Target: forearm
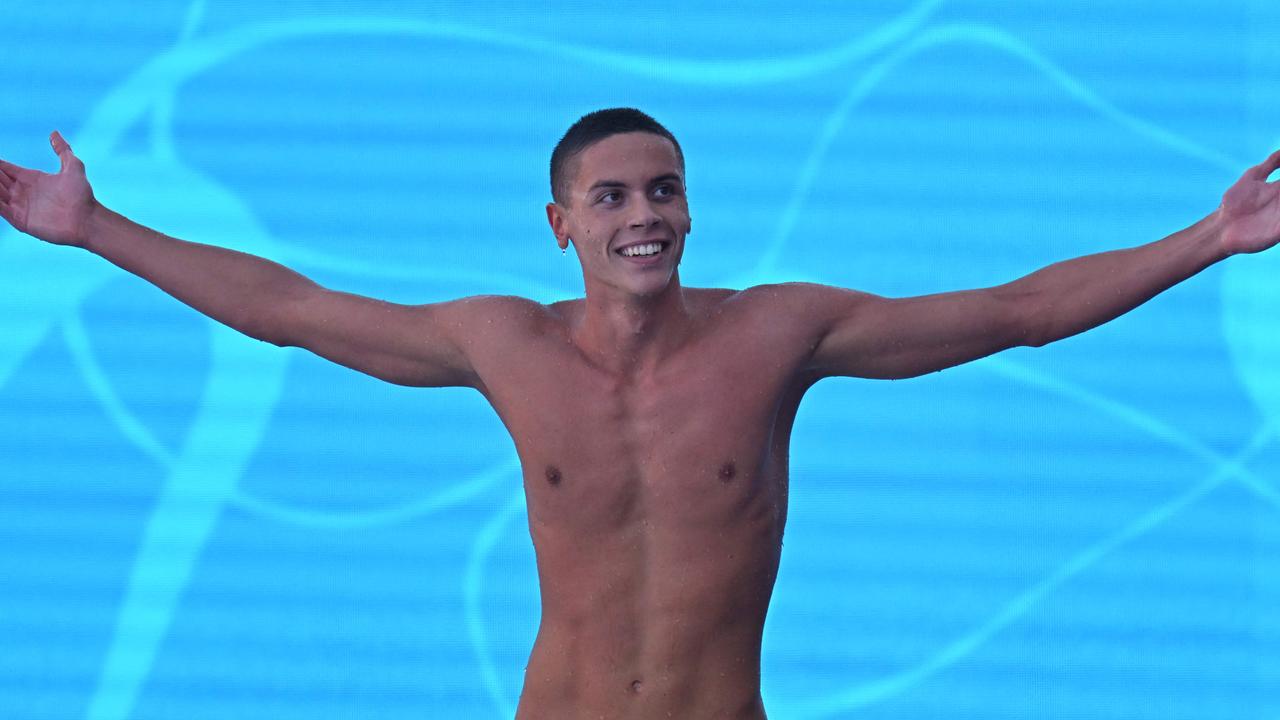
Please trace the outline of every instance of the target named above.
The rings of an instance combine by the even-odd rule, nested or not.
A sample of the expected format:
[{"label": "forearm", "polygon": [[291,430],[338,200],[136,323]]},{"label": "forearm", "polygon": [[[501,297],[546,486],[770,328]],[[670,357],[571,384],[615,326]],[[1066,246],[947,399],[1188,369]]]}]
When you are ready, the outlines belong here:
[{"label": "forearm", "polygon": [[1219,216],[1216,212],[1193,225],[1156,242],[1138,247],[1087,256],[1054,264],[1000,288],[1022,307],[1025,332],[1022,344],[1038,346],[1066,338],[1107,322],[1137,307],[1167,289],[1195,275],[1228,255],[1222,244]]},{"label": "forearm", "polygon": [[305,277],[279,264],[251,255],[228,249],[176,239],[142,226],[98,204],[90,215],[83,247],[125,270],[150,282],[182,302],[217,321],[255,338],[276,344],[283,344],[282,309],[318,286]]}]

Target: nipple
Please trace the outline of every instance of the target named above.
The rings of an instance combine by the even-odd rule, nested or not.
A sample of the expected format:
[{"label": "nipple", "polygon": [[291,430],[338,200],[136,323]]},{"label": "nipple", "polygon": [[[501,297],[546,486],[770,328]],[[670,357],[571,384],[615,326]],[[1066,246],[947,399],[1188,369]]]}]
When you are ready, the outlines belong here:
[{"label": "nipple", "polygon": [[546,481],[553,486],[558,486],[562,478],[560,470],[554,466],[547,466],[545,473]]}]

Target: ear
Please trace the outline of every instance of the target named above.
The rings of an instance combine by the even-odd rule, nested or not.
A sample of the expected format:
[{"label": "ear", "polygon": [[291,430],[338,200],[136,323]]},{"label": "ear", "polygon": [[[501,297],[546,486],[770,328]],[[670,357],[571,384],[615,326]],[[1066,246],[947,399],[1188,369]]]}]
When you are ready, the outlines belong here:
[{"label": "ear", "polygon": [[563,250],[567,250],[569,243],[569,237],[568,222],[565,211],[561,207],[552,201],[546,205],[547,218],[554,235],[555,235],[558,247]]}]

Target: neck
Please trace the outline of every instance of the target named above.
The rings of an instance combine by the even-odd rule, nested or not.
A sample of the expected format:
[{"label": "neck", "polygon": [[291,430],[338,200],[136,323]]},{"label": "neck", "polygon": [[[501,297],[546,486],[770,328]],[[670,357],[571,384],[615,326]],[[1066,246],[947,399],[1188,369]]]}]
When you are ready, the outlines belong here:
[{"label": "neck", "polygon": [[639,368],[650,368],[681,345],[688,334],[691,318],[684,301],[684,292],[676,275],[665,289],[652,296],[629,295],[609,287],[586,287],[585,313],[574,331],[575,341],[587,354],[609,370],[632,371]]}]

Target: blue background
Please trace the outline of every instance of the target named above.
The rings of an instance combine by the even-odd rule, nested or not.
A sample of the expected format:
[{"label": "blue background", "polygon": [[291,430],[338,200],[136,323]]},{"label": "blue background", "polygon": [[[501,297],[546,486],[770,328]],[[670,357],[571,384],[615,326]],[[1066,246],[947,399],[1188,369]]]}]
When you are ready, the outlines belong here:
[{"label": "blue background", "polygon": [[[5,4],[0,156],[27,166],[56,167],[44,136],[59,127],[76,147],[103,202],[167,233],[266,255],[335,288],[416,304],[476,293],[517,293],[548,302],[581,293],[576,261],[561,256],[545,223],[547,157],[561,132],[583,112],[613,104],[644,107],[682,138],[695,225],[681,273],[687,285],[731,286],[806,279],[896,296],[996,284],[1067,257],[1155,240],[1208,214],[1237,175],[1280,143],[1280,12],[1272,2],[691,2],[640,7],[569,2],[69,2]],[[16,718],[512,718],[538,617],[537,582],[514,449],[496,417],[468,390],[407,390],[231,333],[88,253],[48,246],[6,229],[0,242],[0,715]],[[1280,713],[1280,251],[1220,264],[1111,325],[1041,350],[1020,350],[902,383],[831,379],[811,391],[796,424],[788,540],[765,636],[763,694],[772,718],[1260,718]]]}]

